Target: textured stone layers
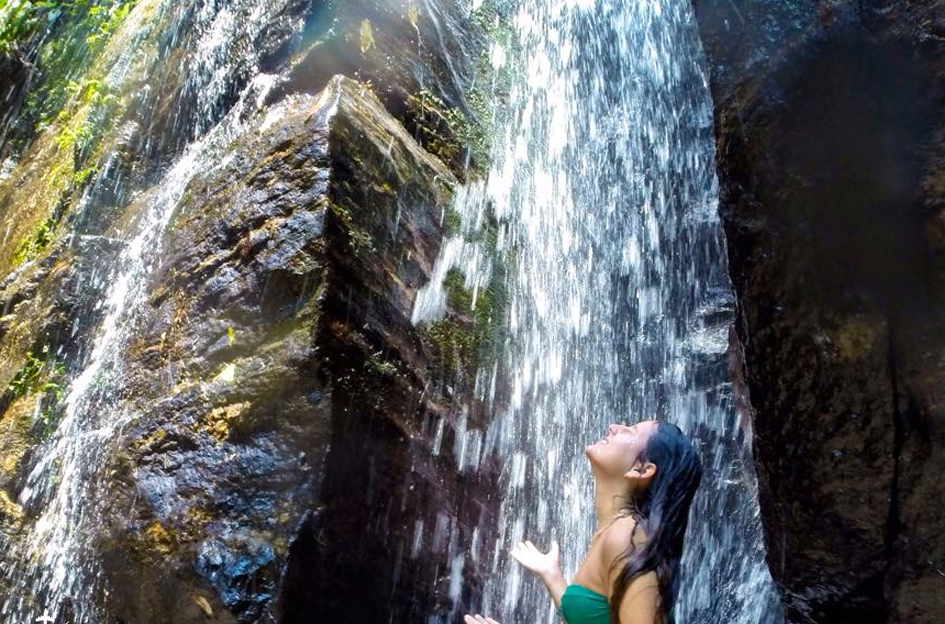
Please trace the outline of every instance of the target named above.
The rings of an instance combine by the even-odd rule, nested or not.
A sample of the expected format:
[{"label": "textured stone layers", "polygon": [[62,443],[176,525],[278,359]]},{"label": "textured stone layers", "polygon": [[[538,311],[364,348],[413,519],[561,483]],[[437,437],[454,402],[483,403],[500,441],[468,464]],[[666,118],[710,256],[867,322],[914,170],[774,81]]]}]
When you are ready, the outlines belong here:
[{"label": "textured stone layers", "polygon": [[727,238],[730,272],[738,298],[737,334],[744,357],[744,393],[750,400],[761,501],[771,571],[782,588],[792,623],[905,622],[920,624],[945,621],[945,541],[941,538],[945,483],[940,476],[945,464],[945,295],[943,215],[941,96],[945,69],[945,5],[938,2],[763,2],[756,0],[693,0],[709,62],[714,99],[722,217]]}]

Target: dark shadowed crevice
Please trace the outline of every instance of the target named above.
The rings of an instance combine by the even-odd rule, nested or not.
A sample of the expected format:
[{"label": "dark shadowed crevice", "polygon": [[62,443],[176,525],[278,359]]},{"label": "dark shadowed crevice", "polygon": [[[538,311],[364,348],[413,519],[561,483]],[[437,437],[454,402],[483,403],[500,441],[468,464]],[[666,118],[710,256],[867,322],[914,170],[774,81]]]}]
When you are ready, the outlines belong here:
[{"label": "dark shadowed crevice", "polygon": [[321,529],[322,509],[314,509],[307,512],[300,523],[290,545],[279,600],[280,624],[295,624],[307,621],[316,604],[319,588],[316,575],[319,565],[319,557],[318,536]]},{"label": "dark shadowed crevice", "polygon": [[[892,395],[893,409],[891,416],[891,422],[893,427],[892,476],[884,539],[885,557],[886,562],[885,569],[887,578],[895,557],[895,545],[902,528],[899,510],[901,467],[900,461],[903,443],[903,421],[899,396],[899,388],[896,355],[896,340],[895,325],[890,321],[889,328],[888,353],[887,358]],[[887,597],[886,604],[888,617],[889,606]]]}]

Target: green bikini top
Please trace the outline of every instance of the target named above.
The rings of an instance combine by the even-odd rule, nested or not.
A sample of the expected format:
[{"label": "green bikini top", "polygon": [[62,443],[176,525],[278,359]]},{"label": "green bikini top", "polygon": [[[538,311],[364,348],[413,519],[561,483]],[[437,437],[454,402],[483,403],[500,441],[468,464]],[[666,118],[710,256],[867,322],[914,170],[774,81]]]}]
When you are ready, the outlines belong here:
[{"label": "green bikini top", "polygon": [[[577,584],[570,584],[566,588],[560,600],[560,606],[557,610],[568,624],[611,624],[609,605],[606,596]],[[668,624],[676,624],[671,609],[668,616]]]}]

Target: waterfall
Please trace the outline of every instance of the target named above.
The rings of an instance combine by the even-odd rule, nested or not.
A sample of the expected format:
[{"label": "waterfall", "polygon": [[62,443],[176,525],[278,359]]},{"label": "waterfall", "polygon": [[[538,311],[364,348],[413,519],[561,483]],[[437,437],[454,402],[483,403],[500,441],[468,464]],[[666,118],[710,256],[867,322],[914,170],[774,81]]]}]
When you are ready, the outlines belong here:
[{"label": "waterfall", "polygon": [[[143,88],[133,81],[148,79],[131,68],[161,62],[168,49],[159,52],[144,41],[149,37],[187,28],[194,33],[192,43],[197,52],[192,58],[183,93],[196,99],[192,118],[180,120],[183,135],[195,135],[155,184],[135,197],[140,214],[128,230],[120,233],[124,245],[114,265],[91,276],[88,287],[102,290],[106,294],[98,306],[105,310],[79,373],[70,381],[63,416],[51,438],[38,451],[17,502],[37,517],[24,540],[25,551],[5,553],[0,584],[10,584],[0,608],[0,619],[7,624],[28,624],[42,614],[56,621],[93,624],[103,621],[98,593],[103,591],[93,543],[96,536],[96,504],[107,492],[102,471],[110,446],[130,422],[143,415],[124,409],[122,390],[124,349],[135,330],[135,312],[145,301],[148,277],[160,259],[161,236],[191,179],[198,173],[206,174],[223,165],[226,148],[245,128],[278,78],[256,70],[255,49],[244,46],[239,54],[233,54],[234,42],[256,35],[265,25],[273,3],[267,0],[240,0],[221,7],[212,0],[183,3],[170,0],[138,3],[112,42],[112,65],[104,80],[115,91]],[[91,192],[101,185],[117,186],[122,182],[110,176],[114,155],[78,203],[80,213],[84,212]],[[139,136],[139,149],[146,150],[153,137]],[[235,88],[239,95],[229,106],[226,97]],[[132,120],[126,132],[136,134],[136,123]],[[239,83],[237,78],[247,69],[248,78]]]},{"label": "waterfall", "polygon": [[[585,553],[594,525],[592,478],[583,447],[602,435],[607,424],[658,417],[677,423],[699,442],[706,471],[691,517],[677,622],[781,623],[777,595],[767,572],[750,455],[750,433],[738,419],[728,368],[728,334],[734,307],[719,220],[712,140],[712,108],[689,3],[666,0],[501,0],[512,16],[515,46],[494,45],[489,61],[511,77],[507,110],[492,110],[495,133],[489,174],[456,189],[459,233],[444,241],[431,281],[418,295],[411,320],[418,325],[441,316],[447,301],[444,285],[452,268],[461,268],[473,308],[497,281],[509,296],[496,353],[476,373],[475,392],[492,410],[488,429],[467,428],[466,412],[457,416],[454,454],[459,472],[474,471],[487,454],[503,461],[497,536],[491,544],[475,532],[470,553],[488,573],[479,610],[505,623],[557,619],[543,587],[507,555],[513,543],[528,538],[545,550],[553,536],[562,545],[562,566],[570,579]],[[47,614],[51,621],[98,624],[108,592],[96,556],[97,504],[109,495],[104,467],[132,422],[142,417],[123,396],[124,360],[161,253],[160,242],[192,179],[221,167],[234,140],[280,118],[277,106],[255,127],[271,89],[287,77],[266,72],[261,33],[276,20],[287,41],[304,40],[306,24],[295,0],[131,0],[109,5],[129,10],[95,63],[96,98],[129,99],[98,168],[73,171],[73,155],[61,162],[46,158],[53,146],[28,165],[92,176],[71,208],[67,247],[75,252],[83,239],[108,237],[122,248],[113,262],[97,261],[79,284],[102,295],[88,319],[73,319],[89,340],[79,349],[56,429],[28,455],[17,501],[31,521],[16,546],[0,554],[0,621],[25,624]],[[451,622],[456,622],[467,554],[459,551],[455,517],[435,509],[432,553],[447,552]],[[422,550],[423,519],[418,519],[409,552],[396,557],[417,557]],[[437,2],[421,0],[438,33],[458,26],[437,21]],[[122,150],[134,153],[149,170],[121,169]],[[106,114],[86,102],[74,119],[100,121]],[[112,212],[122,214],[117,231],[96,231]],[[466,76],[446,58],[448,79],[460,85]],[[12,160],[0,164],[0,182],[20,165]],[[442,419],[434,432],[434,454],[445,437]],[[163,100],[154,94],[176,85],[180,92]],[[484,0],[455,0],[475,12]],[[40,130],[37,145],[56,143]],[[81,127],[63,127],[66,140]],[[163,86],[168,73],[182,82]],[[0,133],[11,127],[4,112]]]},{"label": "waterfall", "polygon": [[[508,263],[508,336],[493,364],[480,366],[476,381],[478,398],[493,401],[497,371],[506,371],[510,388],[508,401],[492,403],[493,417],[487,431],[466,431],[462,417],[457,432],[461,470],[474,469],[479,457],[495,452],[503,461],[497,542],[473,549],[488,576],[478,611],[504,623],[557,620],[544,586],[507,555],[514,543],[527,538],[546,551],[553,536],[561,545],[563,571],[570,580],[587,550],[594,527],[593,478],[582,448],[600,438],[611,421],[631,423],[655,417],[676,423],[699,443],[705,474],[691,511],[676,622],[778,623],[784,619],[765,561],[748,431],[738,421],[728,363],[728,338],[734,306],[719,218],[712,142],[712,110],[702,53],[689,3],[658,0],[519,0],[512,8],[517,50],[493,50],[493,63],[514,65],[509,110],[493,144],[493,165],[485,179],[472,182],[457,193],[455,207],[462,221],[460,234],[444,243],[432,280],[417,296],[413,322],[435,319],[444,309],[442,278],[450,268],[459,267],[474,295],[494,278],[494,263],[479,243],[467,241],[491,212],[499,225],[495,252]],[[452,553],[454,570],[461,570],[464,555]]]}]

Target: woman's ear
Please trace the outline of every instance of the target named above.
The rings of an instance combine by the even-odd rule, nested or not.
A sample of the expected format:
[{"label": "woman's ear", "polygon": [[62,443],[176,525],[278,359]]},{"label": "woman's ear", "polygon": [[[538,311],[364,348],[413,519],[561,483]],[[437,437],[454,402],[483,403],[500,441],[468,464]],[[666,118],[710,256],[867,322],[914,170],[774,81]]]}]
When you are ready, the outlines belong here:
[{"label": "woman's ear", "polygon": [[657,469],[656,465],[651,462],[647,462],[639,469],[641,472],[641,478],[647,480],[651,479],[655,476]]},{"label": "woman's ear", "polygon": [[651,462],[645,462],[640,465],[632,468],[623,476],[635,482],[639,485],[646,485],[655,476],[657,468],[656,465]]}]

